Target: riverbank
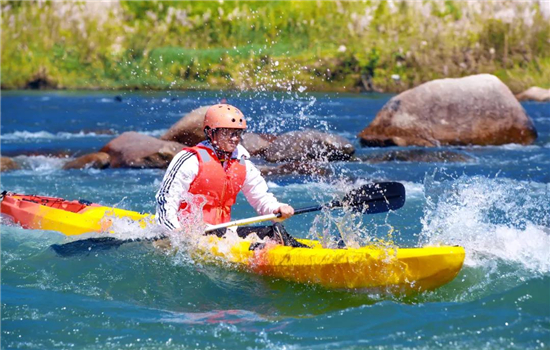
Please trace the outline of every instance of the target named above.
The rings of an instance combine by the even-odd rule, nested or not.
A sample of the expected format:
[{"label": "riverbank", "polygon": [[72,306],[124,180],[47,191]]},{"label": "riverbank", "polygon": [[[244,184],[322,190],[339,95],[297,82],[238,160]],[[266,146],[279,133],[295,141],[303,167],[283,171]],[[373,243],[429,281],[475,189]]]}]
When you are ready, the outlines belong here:
[{"label": "riverbank", "polygon": [[320,2],[300,1],[270,2],[137,2],[133,1],[91,2],[2,2],[2,89],[45,88],[62,89],[241,90],[296,91],[399,92],[434,79],[488,73],[496,75],[516,94],[532,86],[550,87],[550,11],[537,2],[455,2],[450,0],[443,2]]}]

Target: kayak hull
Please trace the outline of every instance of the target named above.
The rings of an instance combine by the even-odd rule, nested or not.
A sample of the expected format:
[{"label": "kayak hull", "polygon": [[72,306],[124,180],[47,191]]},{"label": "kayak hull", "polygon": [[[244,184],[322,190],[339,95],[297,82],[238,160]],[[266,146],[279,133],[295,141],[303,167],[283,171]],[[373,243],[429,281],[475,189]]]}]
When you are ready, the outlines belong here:
[{"label": "kayak hull", "polygon": [[[204,260],[228,263],[240,269],[254,273],[296,282],[319,285],[328,288],[386,290],[395,293],[409,293],[435,289],[453,280],[461,269],[466,254],[462,247],[452,246],[414,248],[388,248],[372,246],[358,248],[332,249],[323,248],[319,242],[310,240],[299,240],[312,248],[295,248],[268,243],[264,249],[249,250],[251,242],[237,239],[235,244],[213,235],[199,237],[195,254]],[[113,218],[127,218],[139,222],[144,227],[155,218],[151,215],[107,207],[82,201],[71,201],[50,197],[7,194],[0,205],[1,212],[25,228],[57,231],[70,236],[93,232],[109,232]]]},{"label": "kayak hull", "polygon": [[204,239],[210,242],[200,251],[207,251],[215,256],[222,257],[221,261],[228,261],[236,264],[240,267],[255,273],[301,283],[316,284],[329,288],[344,289],[383,289],[396,293],[411,294],[409,293],[435,289],[453,280],[462,267],[465,256],[464,248],[456,246],[413,248],[398,248],[388,249],[370,246],[360,248],[332,249],[323,248],[317,241],[299,240],[313,248],[295,248],[278,245],[258,251],[249,250],[250,242],[233,245],[229,252],[220,252],[218,248],[222,239],[211,235]]}]

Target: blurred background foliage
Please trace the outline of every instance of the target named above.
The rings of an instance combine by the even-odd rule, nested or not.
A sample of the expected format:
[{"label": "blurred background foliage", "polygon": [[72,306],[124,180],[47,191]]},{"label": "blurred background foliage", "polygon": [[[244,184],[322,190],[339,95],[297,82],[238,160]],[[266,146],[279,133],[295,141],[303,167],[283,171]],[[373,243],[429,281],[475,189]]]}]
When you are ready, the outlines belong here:
[{"label": "blurred background foliage", "polygon": [[275,90],[366,91],[398,92],[436,78],[457,77],[481,73],[495,74],[516,93],[534,85],[550,88],[550,14],[536,1],[361,1],[123,1],[101,2],[73,1],[2,1],[2,88],[135,89],[256,89]]}]

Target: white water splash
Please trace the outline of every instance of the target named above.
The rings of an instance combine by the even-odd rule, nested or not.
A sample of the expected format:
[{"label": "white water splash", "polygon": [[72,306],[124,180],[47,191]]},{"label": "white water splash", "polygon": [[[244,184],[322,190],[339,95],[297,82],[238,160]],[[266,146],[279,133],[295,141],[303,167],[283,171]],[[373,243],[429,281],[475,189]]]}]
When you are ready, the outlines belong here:
[{"label": "white water splash", "polygon": [[[223,241],[212,240],[212,236],[204,234],[207,225],[203,222],[203,208],[206,203],[206,198],[201,195],[194,195],[187,193],[183,200],[188,204],[188,212],[182,212],[177,216],[182,229],[173,231],[163,229],[163,235],[168,238],[169,244],[164,244],[162,247],[166,253],[172,255],[172,261],[178,265],[202,265],[203,262],[214,261],[222,264],[227,265],[231,259],[231,248],[236,244],[243,241],[236,233],[228,229]],[[214,255],[210,252],[214,250],[218,251],[218,255]]]},{"label": "white water splash", "polygon": [[102,221],[109,221],[110,225],[108,230],[109,236],[113,236],[120,239],[151,239],[162,236],[164,234],[164,230],[154,222],[154,217],[147,217],[141,220],[136,220],[126,217],[115,217],[114,212],[112,213],[107,212]]},{"label": "white water splash", "polygon": [[[384,248],[393,248],[394,245],[392,236],[396,230],[389,222],[389,212],[384,215],[382,222],[375,222],[373,217],[356,212],[350,207],[343,207],[338,210],[323,210],[315,218],[309,231],[308,238],[319,240],[323,247],[333,249],[338,247],[338,242],[342,239],[346,247],[351,248],[357,248],[369,245],[374,245]],[[320,183],[310,184],[309,187],[316,186],[317,190],[312,190],[307,192],[312,193],[317,203],[326,203],[330,200],[340,200],[353,189],[373,182],[364,179],[360,179],[354,182],[349,182],[344,179],[340,179],[331,183]],[[410,183],[409,186],[416,188],[420,185]],[[329,200],[327,194],[331,197]]]},{"label": "white water splash", "polygon": [[467,252],[466,265],[473,267],[490,267],[499,261],[507,265],[516,265],[530,274],[544,275],[550,272],[550,203],[550,186],[546,184],[523,182],[507,179],[491,179],[478,176],[461,178],[453,182],[437,183],[427,180],[426,185],[427,206],[422,221],[423,227],[420,237],[421,244],[457,244],[463,246]]}]

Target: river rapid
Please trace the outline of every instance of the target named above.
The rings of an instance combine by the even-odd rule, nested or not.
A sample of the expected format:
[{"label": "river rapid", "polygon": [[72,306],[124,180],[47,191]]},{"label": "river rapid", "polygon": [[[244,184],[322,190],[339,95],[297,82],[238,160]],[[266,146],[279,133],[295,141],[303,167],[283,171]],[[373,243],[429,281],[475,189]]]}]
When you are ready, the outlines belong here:
[{"label": "river rapid", "polygon": [[[289,232],[298,237],[319,238],[320,232],[333,235],[338,229],[349,244],[365,244],[385,240],[401,248],[438,244],[465,246],[466,263],[456,279],[437,290],[407,297],[380,292],[326,289],[267,278],[195,261],[185,249],[167,253],[143,242],[125,244],[117,249],[72,257],[58,257],[49,246],[74,240],[52,231],[24,230],[2,217],[1,234],[1,347],[7,349],[302,349],[537,349],[550,348],[550,103],[523,102],[540,135],[534,145],[524,146],[409,148],[427,152],[451,152],[463,156],[465,160],[425,162],[394,161],[382,162],[351,161],[330,163],[331,176],[275,176],[267,178],[271,191],[282,201],[299,208],[337,198],[349,188],[372,181],[397,181],[405,184],[407,200],[403,208],[391,213],[361,216],[341,212],[300,214],[284,222]],[[158,138],[187,111],[219,102],[223,97],[241,109],[249,119],[252,131],[277,133],[309,127],[341,135],[353,142],[358,158],[364,159],[404,148],[361,148],[355,135],[368,125],[391,95],[365,95],[288,93],[152,92],[49,92],[3,91],[1,99],[1,155],[13,157],[23,169],[2,173],[0,189],[14,192],[80,199],[141,212],[155,212],[154,196],[164,175],[164,169],[62,170],[62,165],[77,156],[93,152],[124,131],[138,131]],[[240,196],[232,214],[234,219],[256,216],[244,198]],[[118,221],[115,234],[125,238],[145,234],[131,224]]]}]

